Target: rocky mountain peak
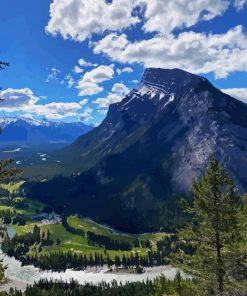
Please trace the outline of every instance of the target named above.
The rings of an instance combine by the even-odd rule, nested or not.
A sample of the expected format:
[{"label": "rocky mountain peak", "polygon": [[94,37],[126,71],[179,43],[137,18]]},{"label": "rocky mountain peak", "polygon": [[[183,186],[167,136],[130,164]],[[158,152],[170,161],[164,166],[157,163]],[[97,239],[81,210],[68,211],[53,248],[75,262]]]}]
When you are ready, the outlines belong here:
[{"label": "rocky mountain peak", "polygon": [[[119,118],[124,116],[130,120],[136,122],[146,122],[157,116],[170,105],[176,103],[177,99],[180,99],[183,93],[195,90],[198,86],[202,87],[203,83],[206,90],[209,86],[209,82],[204,78],[187,72],[180,69],[147,68],[144,72],[141,80],[137,89],[133,89],[121,102],[112,105],[109,109],[108,115],[106,119],[107,122],[111,122],[114,127],[114,123],[119,123]],[[192,104],[198,104],[195,100]],[[190,95],[187,99],[189,100]]]},{"label": "rocky mountain peak", "polygon": [[[227,169],[241,191],[246,191],[247,185],[246,176],[247,162],[243,160],[247,154],[247,105],[223,93],[212,85],[207,79],[178,69],[150,69],[145,70],[139,86],[124,97],[122,101],[111,105],[105,119],[99,126],[89,133],[78,138],[76,142],[66,148],[58,157],[63,160],[63,165],[52,167],[56,173],[65,176],[60,179],[52,178],[46,182],[30,185],[32,196],[43,198],[43,192],[47,192],[46,199],[57,205],[65,205],[73,211],[77,210],[83,214],[98,217],[105,223],[112,223],[117,227],[122,227],[131,223],[131,230],[144,231],[150,224],[150,212],[153,216],[154,227],[158,227],[163,221],[162,214],[156,211],[162,205],[165,209],[170,207],[173,199],[180,198],[184,194],[190,194],[192,180],[201,176],[213,156]],[[116,219],[111,221],[112,213],[117,210]],[[61,195],[53,194],[59,187]],[[73,192],[73,204],[71,200],[71,192]],[[95,208],[96,202],[100,207]]]},{"label": "rocky mountain peak", "polygon": [[198,82],[202,81],[207,79],[201,77],[182,70],[177,68],[173,69],[150,68],[147,68],[144,72],[144,73],[141,80],[141,85],[152,86],[156,87],[166,92],[172,93],[176,93],[181,87],[184,87],[193,81]]}]

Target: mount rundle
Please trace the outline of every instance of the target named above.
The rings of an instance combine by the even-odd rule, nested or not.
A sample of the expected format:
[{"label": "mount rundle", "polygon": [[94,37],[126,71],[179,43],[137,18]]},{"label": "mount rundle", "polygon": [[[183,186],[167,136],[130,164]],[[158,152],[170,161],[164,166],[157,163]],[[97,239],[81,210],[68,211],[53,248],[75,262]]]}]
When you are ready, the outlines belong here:
[{"label": "mount rundle", "polygon": [[162,224],[166,230],[175,220],[179,225],[180,214],[178,210],[178,199],[184,194],[189,196],[192,179],[200,177],[213,155],[227,168],[241,190],[247,190],[246,178],[247,168],[247,105],[233,98],[217,89],[206,79],[178,69],[169,70],[149,68],[145,70],[141,81],[137,89],[132,90],[122,101],[111,105],[104,121],[99,126],[88,133],[78,138],[74,143],[58,153],[54,157],[61,159],[61,166],[56,166],[56,173],[52,176],[46,176],[46,182],[32,182],[26,185],[26,192],[32,196],[37,196],[44,200],[49,200],[54,206],[66,208],[70,212],[77,212],[118,228],[134,232],[141,231],[156,230]]}]

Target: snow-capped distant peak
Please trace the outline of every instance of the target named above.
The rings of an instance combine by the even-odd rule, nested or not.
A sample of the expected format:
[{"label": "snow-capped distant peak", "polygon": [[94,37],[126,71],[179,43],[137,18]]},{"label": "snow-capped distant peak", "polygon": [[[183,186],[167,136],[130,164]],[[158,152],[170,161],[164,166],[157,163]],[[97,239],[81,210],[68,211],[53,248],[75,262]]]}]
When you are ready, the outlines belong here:
[{"label": "snow-capped distant peak", "polygon": [[19,116],[17,117],[0,117],[0,125],[2,126],[6,126],[12,123],[15,123],[19,121],[23,121],[29,124],[29,125],[38,126],[42,125],[42,121],[37,120],[30,117],[24,116]]},{"label": "snow-capped distant peak", "polygon": [[36,145],[42,143],[62,143],[71,142],[81,135],[92,129],[92,127],[88,126],[83,123],[71,123],[55,122],[47,120],[38,120],[33,118],[29,116],[24,116],[0,118],[0,126],[4,131],[0,138],[0,142],[18,142],[32,144]]},{"label": "snow-capped distant peak", "polygon": [[31,125],[36,126],[40,126],[44,125],[44,122],[41,121],[28,116],[23,115],[25,116],[19,116],[17,119],[17,120],[21,120]]}]

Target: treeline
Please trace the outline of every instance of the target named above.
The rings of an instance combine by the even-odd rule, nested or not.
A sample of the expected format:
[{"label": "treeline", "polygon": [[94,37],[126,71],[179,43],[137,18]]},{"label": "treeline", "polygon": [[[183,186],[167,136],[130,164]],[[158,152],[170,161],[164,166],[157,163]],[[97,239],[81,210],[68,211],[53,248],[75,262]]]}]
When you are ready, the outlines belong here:
[{"label": "treeline", "polygon": [[136,266],[145,267],[150,267],[158,265],[163,265],[168,263],[167,258],[161,255],[163,253],[157,252],[149,251],[147,255],[143,256],[139,255],[138,252],[125,255],[119,256],[116,255],[112,260],[109,255],[103,258],[103,255],[96,252],[94,254],[90,253],[89,255],[71,252],[58,251],[47,254],[40,254],[30,255],[28,254],[19,258],[24,265],[32,264],[36,267],[38,267],[44,270],[63,271],[70,269],[83,270],[89,267],[102,267],[106,265],[110,268],[114,266],[116,267],[129,268],[138,267]]},{"label": "treeline", "polygon": [[[150,267],[156,265],[161,265],[169,263],[168,262],[164,252],[158,250],[157,252],[149,250],[146,256],[142,256],[137,252],[120,256],[116,255],[113,260],[106,254],[104,258],[101,254],[97,253],[86,255],[73,252],[65,252],[61,251],[48,254],[41,253],[43,247],[51,245],[55,243],[51,240],[49,231],[45,232],[40,229],[37,225],[35,225],[32,232],[29,232],[23,235],[16,235],[14,238],[10,239],[6,232],[3,236],[2,248],[3,252],[10,256],[13,256],[25,265],[33,264],[35,266],[45,270],[63,271],[69,268],[72,269],[85,269],[89,266],[95,266],[99,267],[105,265],[127,268],[140,266],[145,267]],[[104,243],[106,248],[112,248],[115,244],[116,248],[126,248],[126,252],[130,250],[127,244],[126,245],[122,244],[121,246],[110,240],[107,245],[104,241],[105,236],[98,236],[104,240],[99,243]],[[32,255],[29,254],[30,247],[32,247]],[[89,238],[93,234],[89,232]],[[145,240],[143,243],[148,244]]]},{"label": "treeline", "polygon": [[104,247],[105,249],[110,250],[115,250],[130,251],[132,248],[132,244],[126,241],[114,240],[107,236],[102,235],[98,235],[90,231],[87,232],[87,236],[89,243],[89,245],[98,246]]},{"label": "treeline", "polygon": [[103,247],[108,250],[124,251],[128,251],[132,250],[133,246],[139,248],[140,246],[149,248],[151,245],[149,241],[142,241],[140,244],[139,240],[135,240],[133,244],[130,243],[130,242],[113,239],[109,238],[108,236],[95,234],[94,232],[89,231],[85,233],[82,229],[75,228],[70,225],[69,224],[66,216],[62,216],[62,224],[65,229],[69,232],[73,234],[79,235],[85,237],[87,237],[89,246],[90,245]]},{"label": "treeline", "polygon": [[65,229],[69,232],[73,234],[78,235],[85,237],[85,233],[82,229],[78,229],[73,227],[68,224],[67,218],[68,217],[64,216],[62,218],[62,224]]},{"label": "treeline", "polygon": [[186,244],[181,240],[179,238],[177,234],[171,234],[156,242],[158,243],[157,244],[157,248],[158,252],[161,252],[164,257],[171,257],[171,255],[176,253],[180,251],[178,250],[182,250],[186,255],[190,255],[191,256],[195,253],[196,249],[196,248],[190,245]]},{"label": "treeline", "polygon": [[[28,208],[28,203],[25,198],[17,196],[15,198],[12,193],[11,196],[12,197],[5,197],[1,196],[0,198],[0,205],[10,206],[15,207],[19,209],[24,209]],[[1,192],[0,194],[1,195]]]},{"label": "treeline", "polygon": [[7,210],[0,210],[0,220],[5,224],[13,224],[13,225],[17,224],[22,225],[22,226],[26,224],[26,222],[22,214],[19,213],[15,210],[5,209]]},{"label": "treeline", "polygon": [[158,278],[153,281],[148,280],[141,282],[127,282],[126,284],[118,283],[115,280],[110,283],[102,282],[96,285],[88,283],[84,285],[80,285],[75,281],[66,282],[58,281],[52,281],[45,279],[43,279],[31,286],[28,286],[24,292],[11,290],[9,294],[4,292],[0,296],[62,296],[83,296],[125,296],[164,296],[162,295],[172,296],[176,295],[181,296],[199,296],[198,286],[196,280],[182,279],[179,272],[173,280],[169,280],[163,276]]},{"label": "treeline", "polygon": [[34,245],[36,245],[37,252],[41,252],[42,251],[42,247],[45,246],[52,245],[53,241],[50,239],[50,235],[49,230],[47,233],[41,232],[40,228],[36,225],[35,225],[32,232],[29,232],[23,235],[16,235],[14,238],[10,239],[6,233],[5,233],[1,248],[2,248],[3,252],[10,256],[13,256],[23,262],[25,262],[25,258],[27,253],[29,252],[29,248]]}]

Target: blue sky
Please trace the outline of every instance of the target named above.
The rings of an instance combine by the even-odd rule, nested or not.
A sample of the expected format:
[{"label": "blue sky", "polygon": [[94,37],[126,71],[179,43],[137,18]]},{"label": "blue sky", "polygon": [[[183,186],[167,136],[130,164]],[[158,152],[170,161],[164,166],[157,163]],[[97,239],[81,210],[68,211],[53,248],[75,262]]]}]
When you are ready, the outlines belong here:
[{"label": "blue sky", "polygon": [[109,104],[119,101],[131,89],[136,86],[145,67],[180,68],[206,77],[218,87],[234,96],[247,101],[247,0],[241,0],[195,0],[188,5],[188,1],[167,0],[37,0],[1,0],[0,6],[2,13],[0,17],[0,60],[10,61],[10,68],[0,72],[0,84],[3,90],[2,95],[5,99],[1,106],[0,116],[9,116],[22,115],[53,120],[70,121],[83,121],[89,124],[99,124],[105,117]]}]

